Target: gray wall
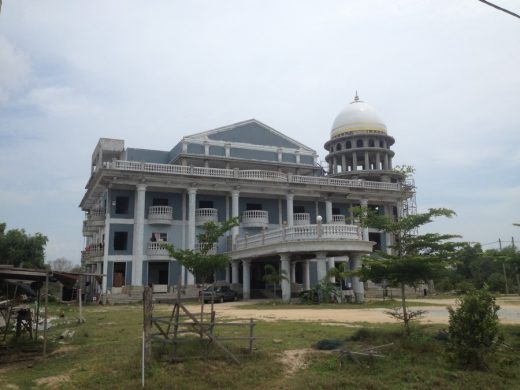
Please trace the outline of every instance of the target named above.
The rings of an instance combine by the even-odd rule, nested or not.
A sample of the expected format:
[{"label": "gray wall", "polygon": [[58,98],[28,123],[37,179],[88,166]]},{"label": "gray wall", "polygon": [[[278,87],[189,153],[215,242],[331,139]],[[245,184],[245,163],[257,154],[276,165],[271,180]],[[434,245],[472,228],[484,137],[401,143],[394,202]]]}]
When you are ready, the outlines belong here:
[{"label": "gray wall", "polygon": [[[110,231],[109,246],[108,255],[132,255],[133,237],[133,224],[110,224]],[[127,250],[114,250],[114,238],[115,232],[128,232],[127,241]]]},{"label": "gray wall", "polygon": [[[129,190],[111,190],[110,197],[111,201],[109,206],[110,208],[110,218],[115,218],[134,219],[134,203],[135,191]],[[118,196],[128,196],[129,200],[128,214],[115,214],[116,206],[112,204],[116,201]]]},{"label": "gray wall", "polygon": [[134,161],[141,161],[153,163],[158,163],[167,164],[169,161],[169,157],[170,153],[169,152],[153,150],[132,148],[127,148],[126,152],[127,154],[127,160]]}]

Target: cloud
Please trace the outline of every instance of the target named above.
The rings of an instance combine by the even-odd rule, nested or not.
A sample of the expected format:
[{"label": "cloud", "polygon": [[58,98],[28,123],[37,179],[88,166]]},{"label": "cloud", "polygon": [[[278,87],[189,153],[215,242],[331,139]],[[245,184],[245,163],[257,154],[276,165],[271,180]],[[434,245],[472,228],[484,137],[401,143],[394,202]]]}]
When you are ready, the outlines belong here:
[{"label": "cloud", "polygon": [[44,113],[48,115],[60,117],[67,116],[81,116],[97,114],[102,110],[87,97],[77,93],[72,87],[67,87],[49,86],[51,87],[38,88],[31,90],[23,101],[27,104],[32,105]]},{"label": "cloud", "polygon": [[1,65],[0,76],[0,104],[4,104],[8,102],[12,96],[18,92],[27,84],[30,73],[30,64],[28,58],[21,52],[15,49],[5,36],[0,34],[0,61]]}]

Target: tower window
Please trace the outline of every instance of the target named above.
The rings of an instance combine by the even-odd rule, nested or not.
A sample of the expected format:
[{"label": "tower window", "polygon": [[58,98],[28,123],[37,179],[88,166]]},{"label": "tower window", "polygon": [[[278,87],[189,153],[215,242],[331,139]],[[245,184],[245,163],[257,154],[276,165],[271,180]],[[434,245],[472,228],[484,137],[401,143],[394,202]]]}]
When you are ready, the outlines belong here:
[{"label": "tower window", "polygon": [[129,210],[129,197],[127,196],[116,196],[115,214],[128,214]]},{"label": "tower window", "polygon": [[351,141],[347,141],[346,144],[346,149],[350,149],[352,146]]},{"label": "tower window", "polygon": [[336,146],[336,151],[340,151],[341,149],[341,144],[338,143]]},{"label": "tower window", "polygon": [[375,147],[375,141],[373,139],[369,139],[369,147]]},{"label": "tower window", "polygon": [[363,147],[363,141],[361,140],[357,140],[356,142],[356,146],[359,148]]},{"label": "tower window", "polygon": [[113,246],[114,244],[114,250],[127,250],[128,232],[124,232],[118,231],[115,232],[114,233],[114,241]]}]

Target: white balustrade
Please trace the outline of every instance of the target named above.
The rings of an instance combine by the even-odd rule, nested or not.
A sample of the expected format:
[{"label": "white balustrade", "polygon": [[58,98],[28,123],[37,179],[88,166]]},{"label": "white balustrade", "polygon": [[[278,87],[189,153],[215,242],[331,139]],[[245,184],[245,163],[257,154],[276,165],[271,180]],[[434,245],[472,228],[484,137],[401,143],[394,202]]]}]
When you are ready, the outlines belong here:
[{"label": "white balustrade", "polygon": [[196,225],[200,226],[207,222],[218,222],[218,210],[214,208],[198,208],[195,212],[195,217]]},{"label": "white balustrade", "polygon": [[88,221],[91,222],[104,222],[106,213],[104,208],[93,208],[89,210],[88,217]]},{"label": "white balustrade", "polygon": [[[210,249],[207,252],[208,255],[213,255],[217,253],[217,247],[218,247],[216,243],[214,243]],[[203,244],[199,243],[194,244],[196,245],[195,249],[197,252],[201,252]]]},{"label": "white balustrade", "polygon": [[247,210],[242,213],[241,222],[241,226],[245,228],[256,228],[261,227],[259,228],[267,227],[269,223],[269,218],[268,211],[260,210]]},{"label": "white balustrade", "polygon": [[346,223],[346,219],[344,215],[336,214],[334,215],[332,215],[332,219],[331,223],[333,224],[337,224],[342,225]]},{"label": "white balustrade", "polygon": [[344,225],[322,224],[320,225],[306,225],[296,226],[269,231],[254,235],[241,237],[237,238],[236,245],[237,250],[249,248],[253,248],[273,244],[296,241],[327,240],[361,240],[358,226],[354,225]]},{"label": "white balustrade", "polygon": [[102,258],[104,255],[104,251],[103,244],[99,243],[93,243],[95,244],[90,244],[86,247],[85,251],[88,255],[90,261],[94,260],[97,258]]},{"label": "white balustrade", "polygon": [[113,169],[144,172],[183,175],[203,176],[208,177],[234,178],[259,181],[296,183],[321,186],[331,186],[347,188],[358,188],[382,190],[397,191],[401,191],[401,185],[397,183],[380,182],[361,180],[343,179],[324,177],[293,175],[288,175],[275,171],[253,170],[236,170],[226,169],[195,167],[168,164],[148,163],[132,161],[117,160],[103,165],[103,169]]},{"label": "white balustrade", "polygon": [[148,210],[148,222],[151,224],[171,224],[173,220],[173,208],[170,206],[150,206]]},{"label": "white balustrade", "polygon": [[168,252],[163,246],[163,242],[149,242],[148,245],[147,249],[147,253],[148,257],[152,257],[154,258],[159,257],[163,258],[165,257],[169,257],[169,253]]},{"label": "white balustrade", "polygon": [[308,213],[294,213],[293,216],[293,222],[295,226],[304,225],[309,225],[310,223],[310,214]]}]

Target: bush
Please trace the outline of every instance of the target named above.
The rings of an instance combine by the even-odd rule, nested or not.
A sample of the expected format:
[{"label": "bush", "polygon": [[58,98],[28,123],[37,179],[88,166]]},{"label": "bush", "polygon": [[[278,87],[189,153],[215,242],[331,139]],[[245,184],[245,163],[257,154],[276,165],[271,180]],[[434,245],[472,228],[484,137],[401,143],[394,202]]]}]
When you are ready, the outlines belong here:
[{"label": "bush", "polygon": [[484,369],[486,366],[486,358],[493,354],[496,348],[496,342],[498,338],[498,328],[499,322],[497,312],[500,308],[495,303],[495,299],[493,295],[485,290],[475,290],[470,292],[461,299],[459,308],[455,309],[449,307],[449,330],[450,340],[448,348],[452,358],[459,364],[465,367],[473,369]]}]

